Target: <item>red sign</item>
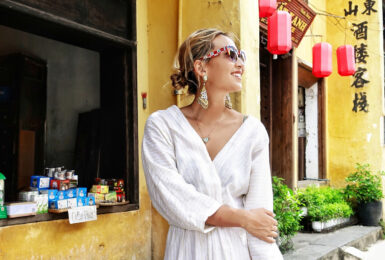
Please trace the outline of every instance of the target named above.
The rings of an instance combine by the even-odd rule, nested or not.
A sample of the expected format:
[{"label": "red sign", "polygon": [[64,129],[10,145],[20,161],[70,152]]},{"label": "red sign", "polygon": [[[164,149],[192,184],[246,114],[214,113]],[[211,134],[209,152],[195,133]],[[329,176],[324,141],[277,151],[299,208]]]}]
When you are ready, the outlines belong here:
[{"label": "red sign", "polygon": [[[310,26],[316,15],[316,13],[302,0],[278,0],[277,6],[277,10],[286,11],[291,15],[292,19],[292,26],[291,30],[292,36],[292,43],[294,47],[298,47],[303,37]],[[260,18],[260,25],[261,29],[267,32],[267,18]]]}]

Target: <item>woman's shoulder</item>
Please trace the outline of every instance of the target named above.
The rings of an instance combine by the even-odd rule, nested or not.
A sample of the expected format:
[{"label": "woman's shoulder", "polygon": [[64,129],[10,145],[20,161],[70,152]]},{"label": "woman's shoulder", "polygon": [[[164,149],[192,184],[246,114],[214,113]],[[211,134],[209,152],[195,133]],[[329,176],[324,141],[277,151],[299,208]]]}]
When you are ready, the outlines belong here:
[{"label": "woman's shoulder", "polygon": [[158,110],[152,113],[151,114],[147,119],[145,128],[147,128],[151,126],[159,129],[159,128],[163,129],[172,127],[175,123],[176,122],[178,122],[178,107],[174,105],[171,106],[165,109]]},{"label": "woman's shoulder", "polygon": [[248,120],[251,122],[251,127],[257,128],[259,130],[264,130],[265,128],[263,124],[260,119],[252,115],[243,115],[244,117],[244,123],[247,119]]},{"label": "woman's shoulder", "polygon": [[156,112],[151,113],[149,117],[147,119],[147,123],[159,123],[171,121],[175,116],[177,112],[176,110],[179,109],[174,105],[171,106],[165,109],[154,111]]},{"label": "woman's shoulder", "polygon": [[252,138],[258,142],[259,144],[260,142],[264,143],[269,141],[269,137],[266,129],[261,120],[256,117],[252,115],[245,115],[245,119],[244,123],[247,122],[247,127]]}]

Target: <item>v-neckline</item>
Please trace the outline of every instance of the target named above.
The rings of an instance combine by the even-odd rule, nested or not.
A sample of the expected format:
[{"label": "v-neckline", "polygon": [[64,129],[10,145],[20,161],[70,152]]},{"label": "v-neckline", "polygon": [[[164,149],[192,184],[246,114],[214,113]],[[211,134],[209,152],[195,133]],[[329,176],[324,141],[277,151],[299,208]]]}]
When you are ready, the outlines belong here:
[{"label": "v-neckline", "polygon": [[217,158],[222,154],[225,149],[232,141],[236,137],[248,120],[244,120],[240,126],[227,141],[218,152],[213,159],[211,157],[209,153],[205,144],[202,139],[198,133],[191,124],[178,106],[174,105],[172,106],[176,108],[176,109],[179,114],[184,122],[194,135],[196,136],[203,147],[209,160],[213,163],[215,163],[216,160],[217,162]]}]

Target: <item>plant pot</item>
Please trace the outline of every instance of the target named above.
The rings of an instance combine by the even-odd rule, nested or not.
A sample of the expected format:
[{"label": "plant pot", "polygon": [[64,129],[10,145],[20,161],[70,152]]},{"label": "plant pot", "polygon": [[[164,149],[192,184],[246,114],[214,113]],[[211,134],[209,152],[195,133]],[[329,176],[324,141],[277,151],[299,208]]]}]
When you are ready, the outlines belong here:
[{"label": "plant pot", "polygon": [[362,203],[358,205],[357,215],[362,225],[367,226],[378,226],[379,224],[380,219],[382,215],[382,202],[380,201],[374,201],[372,202]]},{"label": "plant pot", "polygon": [[346,223],[350,221],[350,218],[335,218],[323,222],[319,221],[312,221],[312,229],[317,232],[320,232],[324,231],[329,230],[337,226],[339,226]]}]

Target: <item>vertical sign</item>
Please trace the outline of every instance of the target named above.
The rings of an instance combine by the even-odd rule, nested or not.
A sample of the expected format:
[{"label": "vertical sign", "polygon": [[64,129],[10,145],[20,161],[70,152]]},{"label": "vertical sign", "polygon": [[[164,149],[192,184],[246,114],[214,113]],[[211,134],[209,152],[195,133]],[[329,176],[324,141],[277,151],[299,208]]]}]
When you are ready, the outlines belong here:
[{"label": "vertical sign", "polygon": [[346,8],[344,10],[344,17],[352,16],[353,20],[351,32],[352,34],[358,42],[358,44],[354,46],[355,52],[355,59],[357,66],[358,66],[354,75],[353,74],[354,79],[351,87],[355,88],[352,111],[356,113],[360,112],[369,113],[369,103],[368,103],[366,90],[371,81],[367,77],[368,74],[366,66],[368,57],[369,59],[368,48],[368,21],[365,19],[360,20],[356,18],[358,13],[364,15],[364,17],[371,16],[372,13],[376,13],[377,11],[374,7],[376,1],[370,0],[365,0],[359,5],[352,1],[348,1]]}]

